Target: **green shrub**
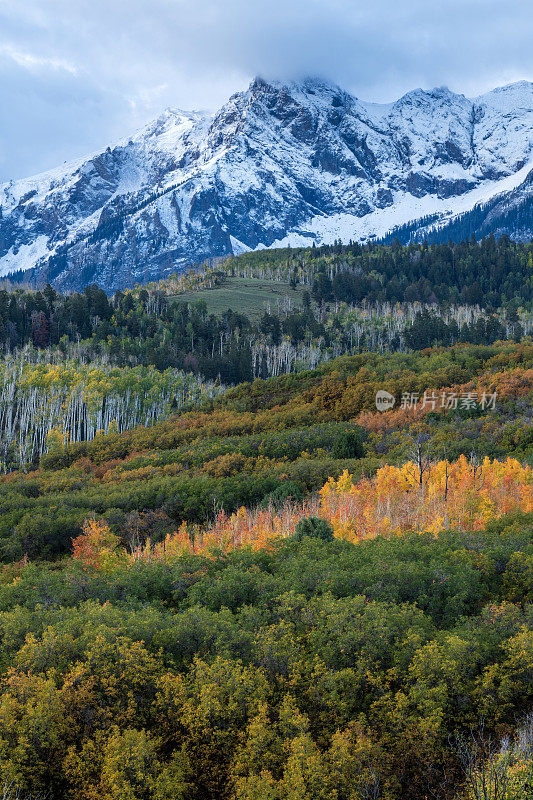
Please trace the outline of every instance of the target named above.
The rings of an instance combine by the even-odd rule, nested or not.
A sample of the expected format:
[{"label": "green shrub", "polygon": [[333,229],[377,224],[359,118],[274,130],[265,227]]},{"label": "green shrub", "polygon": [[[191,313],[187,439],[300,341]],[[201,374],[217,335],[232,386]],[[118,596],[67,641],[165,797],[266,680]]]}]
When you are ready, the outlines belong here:
[{"label": "green shrub", "polygon": [[334,439],[331,452],[333,457],[338,459],[361,458],[365,456],[365,451],[359,435],[355,430],[349,430],[341,433]]},{"label": "green shrub", "polygon": [[298,502],[302,501],[303,495],[301,489],[294,481],[286,481],[274,490],[268,493],[261,502],[261,507],[266,508],[271,505],[276,509],[282,507],[286,501],[291,500]]},{"label": "green shrub", "polygon": [[294,539],[300,541],[305,537],[320,539],[323,541],[333,541],[334,537],[333,527],[327,521],[317,517],[308,517],[300,521],[295,528]]}]

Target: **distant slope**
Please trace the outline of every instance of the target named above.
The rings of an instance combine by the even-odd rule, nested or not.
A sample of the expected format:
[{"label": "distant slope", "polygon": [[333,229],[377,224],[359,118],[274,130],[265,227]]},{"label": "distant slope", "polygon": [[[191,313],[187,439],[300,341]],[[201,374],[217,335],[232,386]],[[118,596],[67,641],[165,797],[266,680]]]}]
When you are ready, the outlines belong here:
[{"label": "distant slope", "polygon": [[272,313],[278,313],[281,308],[288,310],[300,308],[302,303],[302,297],[305,287],[298,286],[291,289],[289,282],[265,280],[253,277],[247,278],[227,277],[221,285],[199,291],[191,291],[178,294],[179,300],[183,302],[194,302],[200,300],[206,302],[207,314],[220,314],[230,309],[246,316],[256,322],[269,306]]}]

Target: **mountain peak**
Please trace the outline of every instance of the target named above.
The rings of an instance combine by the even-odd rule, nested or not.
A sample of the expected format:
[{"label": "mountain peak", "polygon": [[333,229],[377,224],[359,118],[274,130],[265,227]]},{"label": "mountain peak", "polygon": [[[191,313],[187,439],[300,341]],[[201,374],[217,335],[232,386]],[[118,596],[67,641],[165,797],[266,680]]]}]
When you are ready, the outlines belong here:
[{"label": "mountain peak", "polygon": [[481,100],[486,98],[495,97],[511,96],[517,98],[524,97],[531,98],[533,95],[533,82],[525,80],[521,80],[516,82],[510,83],[493,89],[477,97],[476,100]]},{"label": "mountain peak", "polygon": [[185,110],[174,107],[167,107],[156,119],[155,121],[148,124],[157,125],[165,125],[169,123],[174,124],[176,123],[181,124],[185,120],[195,122],[206,113],[198,110]]},{"label": "mountain peak", "polygon": [[432,214],[438,219],[466,210],[504,191],[519,196],[533,188],[525,182],[533,160],[533,85],[524,80],[472,101],[446,87],[412,90],[394,103],[379,105],[363,103],[331,81],[313,75],[285,82],[257,76],[247,90],[235,94],[215,115],[168,108],[134,136],[74,164],[66,165],[44,175],[0,187],[0,275],[31,268],[37,279],[70,290],[95,281],[109,291],[164,276],[204,260],[248,249],[384,235],[389,228]]},{"label": "mountain peak", "polygon": [[453,102],[458,100],[465,101],[466,97],[462,94],[455,93],[446,86],[441,86],[430,89],[425,89],[419,88],[409,91],[397,100],[394,105],[398,105],[416,103],[432,104],[436,101],[441,102]]},{"label": "mountain peak", "polygon": [[269,81],[262,77],[258,76],[254,79],[250,85],[250,90],[264,91],[269,90],[284,91],[290,94],[299,92],[307,95],[322,94],[347,94],[336,83],[325,78],[318,76],[309,75],[304,77],[285,80],[277,79]]},{"label": "mountain peak", "polygon": [[528,91],[533,91],[533,82],[524,79],[518,81],[507,84],[500,87],[497,87],[491,91],[497,93],[520,90],[524,89]]}]

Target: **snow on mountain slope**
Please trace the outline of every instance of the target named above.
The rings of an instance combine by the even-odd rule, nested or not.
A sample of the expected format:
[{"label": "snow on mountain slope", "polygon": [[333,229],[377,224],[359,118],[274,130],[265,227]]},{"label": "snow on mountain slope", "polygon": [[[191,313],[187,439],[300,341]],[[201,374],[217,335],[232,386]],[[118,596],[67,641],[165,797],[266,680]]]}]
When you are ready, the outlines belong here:
[{"label": "snow on mountain slope", "polygon": [[[526,179],[531,178],[532,162],[506,178],[481,183],[476,188],[466,192],[462,195],[443,198],[428,194],[418,198],[406,193],[397,193],[393,205],[359,218],[349,214],[338,214],[327,217],[319,216],[313,218],[308,224],[308,230],[290,234],[272,244],[276,247],[296,246],[307,246],[316,237],[318,241],[326,242],[356,240],[363,241],[383,235],[396,228],[420,220],[419,227],[420,235],[415,236],[417,240],[424,239],[424,234],[439,227],[444,229],[447,224],[478,206],[487,204],[492,199],[503,205],[508,197],[520,198],[531,193],[532,189],[526,185]],[[533,218],[527,230],[514,229],[512,233],[515,238],[533,238],[533,234],[529,233],[533,226]],[[423,218],[439,214],[439,221],[426,226],[423,222]],[[499,233],[511,233],[505,229],[501,229]],[[490,227],[484,233],[491,233]],[[441,239],[447,241],[451,237]]]},{"label": "snow on mountain slope", "polygon": [[315,79],[286,84],[255,79],[247,91],[234,95],[214,116],[168,110],[134,136],[89,157],[32,178],[0,186],[0,274],[29,269],[37,282],[49,281],[66,290],[97,282],[108,291],[157,278],[211,257],[279,244],[306,244],[381,235],[392,227],[427,214],[439,214],[443,220],[503,192],[518,191],[533,162],[533,84],[523,82],[498,89],[472,100],[443,88],[411,91],[394,103],[383,105],[361,102],[335,85]]},{"label": "snow on mountain slope", "polygon": [[475,120],[473,142],[478,159],[486,175],[491,168],[495,169],[495,177],[508,169],[511,173],[533,160],[533,83],[522,81],[495,90],[478,98],[474,102]]},{"label": "snow on mountain slope", "polygon": [[513,239],[527,241],[533,240],[533,170],[530,163],[517,173],[501,181],[497,185],[500,190],[497,194],[487,193],[472,207],[465,201],[469,195],[458,198],[459,202],[454,210],[430,219],[417,217],[391,229],[384,238],[384,242],[390,242],[397,238],[403,243],[414,241],[445,242],[462,240],[474,236],[479,239],[490,234],[497,236],[505,234]]}]

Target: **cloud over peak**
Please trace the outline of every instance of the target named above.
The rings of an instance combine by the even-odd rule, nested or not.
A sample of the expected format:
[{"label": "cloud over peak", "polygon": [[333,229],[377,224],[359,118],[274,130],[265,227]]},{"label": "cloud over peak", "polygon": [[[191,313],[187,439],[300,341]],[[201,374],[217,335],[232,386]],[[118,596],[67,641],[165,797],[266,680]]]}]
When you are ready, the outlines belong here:
[{"label": "cloud over peak", "polygon": [[366,100],[389,101],[415,87],[447,85],[472,97],[499,84],[533,76],[533,20],[529,0],[444,0],[435,3],[419,0],[377,0],[371,4],[350,0],[228,0],[151,0],[60,0],[4,0],[0,5],[0,179],[33,173],[106,144],[155,116],[166,106],[216,108],[233,92],[243,88],[256,73],[271,79],[299,79],[309,74],[320,75]]}]

